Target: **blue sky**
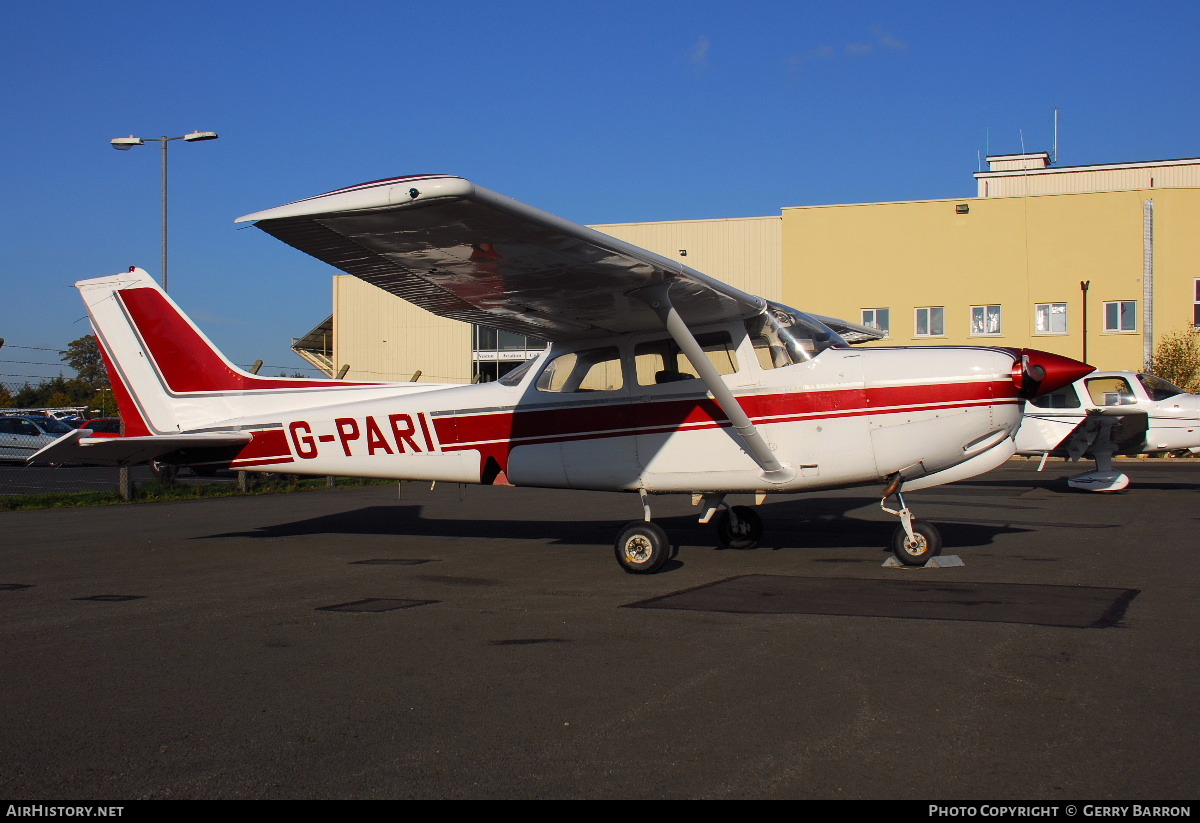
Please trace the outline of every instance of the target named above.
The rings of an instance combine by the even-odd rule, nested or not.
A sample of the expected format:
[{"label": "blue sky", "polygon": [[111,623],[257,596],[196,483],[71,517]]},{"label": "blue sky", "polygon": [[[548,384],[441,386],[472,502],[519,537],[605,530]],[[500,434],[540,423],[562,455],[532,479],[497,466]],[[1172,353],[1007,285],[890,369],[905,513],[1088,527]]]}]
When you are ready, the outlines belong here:
[{"label": "blue sky", "polygon": [[288,344],[330,313],[332,269],[253,229],[235,228],[237,216],[355,183],[398,174],[453,173],[581,223],[768,215],[785,206],[971,196],[979,154],[1050,149],[1054,108],[1060,108],[1059,164],[1068,165],[1200,156],[1200,5],[1194,2],[920,3],[737,2],[316,2],[55,2],[7,4],[0,30],[0,288],[0,383],[59,373],[56,357],[53,350],[89,331],[73,281],[139,266],[159,275],[160,149],[156,143],[121,153],[107,145],[111,138],[218,131],[217,142],[170,144],[171,294],[230,357],[242,365],[263,358],[269,374],[305,368]]}]

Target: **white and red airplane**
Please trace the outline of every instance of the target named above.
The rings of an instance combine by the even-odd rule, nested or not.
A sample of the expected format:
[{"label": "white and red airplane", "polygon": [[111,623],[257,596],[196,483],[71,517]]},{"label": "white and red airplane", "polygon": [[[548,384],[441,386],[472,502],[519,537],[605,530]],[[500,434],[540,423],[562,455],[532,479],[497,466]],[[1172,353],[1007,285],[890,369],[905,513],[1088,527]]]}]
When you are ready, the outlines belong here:
[{"label": "white and red airplane", "polygon": [[423,175],[367,183],[243,217],[270,235],[439,315],[550,340],[547,352],[495,382],[482,384],[362,383],[257,377],[225,359],[143,270],[78,282],[106,361],[129,437],[100,440],[75,431],[35,456],[38,460],[125,464],[149,459],[246,470],[637,492],[644,517],[622,528],[614,546],[619,563],[630,573],[655,573],[672,554],[671,542],[651,519],[650,494],[690,493],[723,544],[749,548],[763,533],[754,509],[725,503],[731,493],[756,495],[879,485],[882,509],[901,518],[891,544],[901,563],[921,566],[942,548],[937,528],[912,516],[901,493],[971,477],[1000,465],[1014,453],[1022,401],[1078,380],[1093,367],[1041,351],[975,347],[853,349],[847,344],[880,336],[873,329],[795,310],[740,291],[679,263],[451,176]]},{"label": "white and red airplane", "polygon": [[1200,396],[1191,394],[1164,379],[1151,374],[1120,371],[1093,372],[1085,378],[1029,400],[1016,440],[1018,454],[1043,457],[1038,470],[1042,470],[1048,457],[1062,457],[1073,462],[1085,457],[1095,460],[1096,470],[1069,477],[1067,483],[1073,488],[1090,491],[1118,491],[1129,486],[1129,478],[1112,467],[1112,456],[1200,451]]}]

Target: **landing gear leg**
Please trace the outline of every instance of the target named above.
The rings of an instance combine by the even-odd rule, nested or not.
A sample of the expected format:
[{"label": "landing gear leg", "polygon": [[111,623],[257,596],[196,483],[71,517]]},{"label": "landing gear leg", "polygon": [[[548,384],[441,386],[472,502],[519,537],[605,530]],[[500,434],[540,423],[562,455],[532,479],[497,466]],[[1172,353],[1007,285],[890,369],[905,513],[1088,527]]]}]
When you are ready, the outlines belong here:
[{"label": "landing gear leg", "polygon": [[[900,491],[904,479],[897,474],[884,492],[880,508],[887,513],[897,515],[902,521],[893,534],[891,545],[891,550],[899,562],[907,566],[923,566],[933,557],[941,553],[942,545],[941,536],[935,525],[915,519],[906,504]],[[887,502],[894,495],[900,506],[899,510],[888,508]]]},{"label": "landing gear leg", "polygon": [[644,490],[639,490],[644,512],[644,520],[628,523],[620,532],[615,543],[615,554],[618,562],[627,573],[636,574],[651,574],[660,571],[665,563],[675,554],[670,541],[663,529],[652,522],[648,496]]}]

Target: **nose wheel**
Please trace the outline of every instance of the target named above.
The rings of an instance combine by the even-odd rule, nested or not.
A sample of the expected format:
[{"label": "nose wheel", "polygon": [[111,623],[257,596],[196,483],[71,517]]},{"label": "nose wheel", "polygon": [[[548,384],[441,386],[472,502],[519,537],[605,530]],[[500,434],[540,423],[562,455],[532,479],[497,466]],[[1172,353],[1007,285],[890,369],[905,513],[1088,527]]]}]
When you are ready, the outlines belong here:
[{"label": "nose wheel", "polygon": [[891,548],[898,561],[907,566],[922,566],[941,552],[942,543],[940,532],[933,524],[913,519],[909,522],[913,533],[910,537],[903,524],[897,527],[893,534]]},{"label": "nose wheel", "polygon": [[[892,477],[888,487],[884,490],[880,508],[887,513],[897,515],[901,522],[894,532],[891,541],[891,551],[901,564],[912,567],[923,566],[932,558],[940,554],[942,547],[942,539],[939,531],[933,524],[915,519],[899,491],[904,479],[898,474]],[[887,501],[892,495],[896,497],[900,507],[898,510],[887,507]]]}]

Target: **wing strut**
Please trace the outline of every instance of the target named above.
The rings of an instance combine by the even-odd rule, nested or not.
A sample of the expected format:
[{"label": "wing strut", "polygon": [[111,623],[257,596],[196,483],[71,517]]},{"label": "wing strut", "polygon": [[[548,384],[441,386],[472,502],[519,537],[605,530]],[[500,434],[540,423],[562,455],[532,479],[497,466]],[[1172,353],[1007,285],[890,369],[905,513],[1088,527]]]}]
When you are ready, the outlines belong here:
[{"label": "wing strut", "polygon": [[779,461],[721,377],[671,302],[669,295],[669,283],[663,283],[637,293],[657,314],[672,337],[698,374],[709,392],[733,425],[734,429],[752,458],[762,469],[760,476],[769,483],[786,483],[796,476],[795,468]]}]

